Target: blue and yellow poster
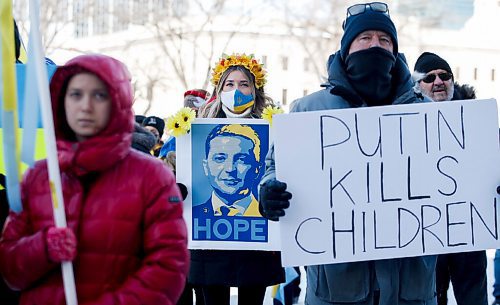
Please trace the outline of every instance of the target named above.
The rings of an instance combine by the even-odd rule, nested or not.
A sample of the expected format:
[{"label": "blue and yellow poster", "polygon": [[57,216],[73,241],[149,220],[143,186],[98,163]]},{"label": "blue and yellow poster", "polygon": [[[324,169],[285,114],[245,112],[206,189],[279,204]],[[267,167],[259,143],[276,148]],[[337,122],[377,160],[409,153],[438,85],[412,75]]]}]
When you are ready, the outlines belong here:
[{"label": "blue and yellow poster", "polygon": [[265,158],[269,149],[269,126],[266,121],[253,119],[198,119],[192,124],[190,133],[177,139],[177,170],[178,180],[187,186],[189,194],[185,201],[185,218],[190,230],[190,249],[228,249],[277,250],[277,224],[267,220],[259,213],[258,186],[265,171]]}]

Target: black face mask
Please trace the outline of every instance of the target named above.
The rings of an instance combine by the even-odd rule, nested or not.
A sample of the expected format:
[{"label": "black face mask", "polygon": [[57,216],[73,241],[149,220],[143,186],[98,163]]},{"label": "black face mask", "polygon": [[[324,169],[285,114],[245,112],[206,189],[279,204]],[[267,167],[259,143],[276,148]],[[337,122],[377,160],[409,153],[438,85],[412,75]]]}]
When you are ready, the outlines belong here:
[{"label": "black face mask", "polygon": [[392,53],[380,47],[372,47],[367,49],[355,52],[347,56],[345,61],[346,65],[346,70],[349,81],[352,86],[363,100],[370,106],[374,106],[387,105],[393,102],[389,100],[392,88],[391,83],[392,78],[391,71],[395,65],[396,59]]}]

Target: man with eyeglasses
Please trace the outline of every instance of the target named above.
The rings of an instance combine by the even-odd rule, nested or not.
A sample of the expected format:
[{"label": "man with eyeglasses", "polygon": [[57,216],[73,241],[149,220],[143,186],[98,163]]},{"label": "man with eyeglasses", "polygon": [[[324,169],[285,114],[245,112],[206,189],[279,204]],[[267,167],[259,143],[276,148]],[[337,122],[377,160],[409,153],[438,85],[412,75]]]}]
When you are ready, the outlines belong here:
[{"label": "man with eyeglasses", "polygon": [[421,89],[421,92],[431,98],[432,100],[437,102],[442,101],[448,101],[452,100],[454,93],[454,81],[451,69],[447,62],[436,54],[428,52],[425,52],[420,55],[415,64],[413,77],[416,81],[417,88]]},{"label": "man with eyeglasses", "polygon": [[[484,251],[444,254],[438,256],[436,268],[436,281],[437,299],[438,305],[446,305],[448,300],[447,295],[450,279],[453,285],[454,295],[458,305],[487,305],[487,290],[486,267],[487,263],[486,252]],[[460,85],[455,82],[449,64],[442,58],[436,54],[429,52],[425,52],[420,55],[415,64],[413,76],[416,90],[421,92],[437,102],[444,101],[472,99],[476,98],[475,91],[473,87],[466,85]]]},{"label": "man with eyeglasses", "polygon": [[[347,10],[347,15],[343,25],[344,32],[340,50],[328,58],[328,81],[322,85],[323,89],[294,101],[291,107],[291,112],[312,111],[416,103],[431,100],[414,92],[411,74],[403,56],[398,53],[398,44],[396,27],[390,19],[387,4],[379,2],[352,5]],[[435,288],[435,256],[425,256],[323,265],[307,266],[307,286],[305,304],[312,305],[436,305]],[[286,183],[277,180],[274,169],[274,147],[271,148],[266,161],[267,169],[260,188],[260,203],[263,216],[276,221],[285,214],[285,210],[289,205],[292,194],[286,190]],[[314,204],[311,202],[298,202],[294,204]]]}]

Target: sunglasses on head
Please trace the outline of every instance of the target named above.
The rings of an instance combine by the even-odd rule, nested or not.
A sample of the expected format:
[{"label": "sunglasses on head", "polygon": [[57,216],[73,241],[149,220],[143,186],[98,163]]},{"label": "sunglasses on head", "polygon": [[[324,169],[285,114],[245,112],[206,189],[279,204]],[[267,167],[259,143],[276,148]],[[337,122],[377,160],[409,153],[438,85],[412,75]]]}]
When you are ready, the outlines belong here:
[{"label": "sunglasses on head", "polygon": [[351,16],[354,16],[359,15],[365,13],[367,9],[369,9],[375,12],[383,13],[384,14],[388,16],[389,16],[389,11],[388,7],[386,3],[378,2],[371,2],[373,3],[356,4],[351,6],[347,8],[346,18],[342,26],[344,30],[347,19]]},{"label": "sunglasses on head", "polygon": [[429,74],[425,76],[422,80],[425,83],[433,83],[435,80],[437,75],[442,81],[447,81],[451,79],[453,77],[452,73],[444,72],[436,74]]}]

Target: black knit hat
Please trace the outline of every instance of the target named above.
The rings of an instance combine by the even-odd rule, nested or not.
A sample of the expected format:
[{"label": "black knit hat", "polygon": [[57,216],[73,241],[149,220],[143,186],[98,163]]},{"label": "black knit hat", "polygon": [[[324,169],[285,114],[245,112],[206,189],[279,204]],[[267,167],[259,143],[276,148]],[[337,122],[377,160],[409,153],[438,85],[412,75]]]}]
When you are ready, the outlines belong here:
[{"label": "black knit hat", "polygon": [[142,122],[145,120],[146,116],[142,115],[135,115],[134,118],[135,118],[135,122],[142,125]]},{"label": "black knit hat", "polygon": [[448,63],[443,59],[439,56],[433,53],[429,52],[425,52],[420,55],[415,64],[414,71],[422,73],[427,73],[434,70],[441,69],[446,71],[452,74],[452,71]]},{"label": "black knit hat", "polygon": [[357,15],[346,17],[344,28],[344,33],[341,42],[341,58],[345,61],[349,51],[352,42],[362,32],[370,30],[376,30],[385,32],[391,37],[394,48],[393,53],[396,57],[398,53],[398,47],[397,32],[394,24],[388,15],[384,13],[371,10],[372,9],[367,6],[365,12]]},{"label": "black knit hat", "polygon": [[142,126],[150,126],[154,127],[158,130],[160,139],[162,137],[164,130],[165,124],[164,120],[156,116],[149,116],[151,117],[146,117],[142,123]]}]

